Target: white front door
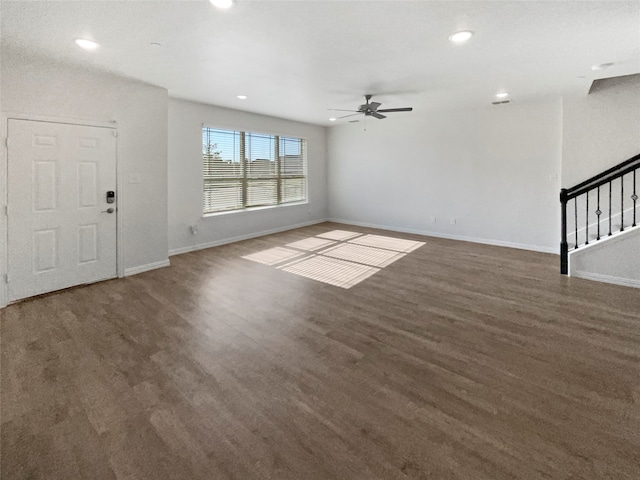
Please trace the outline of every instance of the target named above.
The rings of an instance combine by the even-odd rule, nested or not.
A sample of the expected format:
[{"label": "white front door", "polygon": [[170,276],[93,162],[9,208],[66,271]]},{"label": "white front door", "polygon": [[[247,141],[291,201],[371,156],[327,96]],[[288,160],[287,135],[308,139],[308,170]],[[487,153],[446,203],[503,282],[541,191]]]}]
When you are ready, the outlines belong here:
[{"label": "white front door", "polygon": [[11,301],[80,284],[93,282],[117,276],[116,237],[116,203],[107,203],[107,191],[116,191],[116,138],[114,129],[79,125],[10,119],[8,125],[8,294]]}]

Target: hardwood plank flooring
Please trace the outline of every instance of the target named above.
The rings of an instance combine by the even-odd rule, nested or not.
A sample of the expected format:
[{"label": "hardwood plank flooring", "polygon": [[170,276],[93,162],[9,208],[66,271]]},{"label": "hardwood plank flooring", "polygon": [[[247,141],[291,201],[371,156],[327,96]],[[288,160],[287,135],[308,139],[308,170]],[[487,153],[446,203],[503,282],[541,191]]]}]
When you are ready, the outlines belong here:
[{"label": "hardwood plank flooring", "polygon": [[[0,310],[1,346],[1,475],[3,479],[155,479],[393,480],[398,479],[640,479],[640,290],[559,276],[558,256],[518,250],[327,223],[173,257],[171,267],[35,298]],[[328,285],[240,258],[258,251],[280,246],[336,229],[425,241],[425,245],[348,290]]]}]

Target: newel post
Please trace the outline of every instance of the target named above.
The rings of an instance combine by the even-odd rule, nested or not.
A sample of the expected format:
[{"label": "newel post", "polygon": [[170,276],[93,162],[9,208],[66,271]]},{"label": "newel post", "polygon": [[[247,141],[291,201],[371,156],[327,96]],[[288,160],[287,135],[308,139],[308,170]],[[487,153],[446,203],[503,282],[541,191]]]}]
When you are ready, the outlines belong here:
[{"label": "newel post", "polygon": [[568,274],[568,253],[567,230],[567,190],[562,188],[560,192],[561,212],[561,239],[560,250],[561,270],[561,274],[565,275]]}]

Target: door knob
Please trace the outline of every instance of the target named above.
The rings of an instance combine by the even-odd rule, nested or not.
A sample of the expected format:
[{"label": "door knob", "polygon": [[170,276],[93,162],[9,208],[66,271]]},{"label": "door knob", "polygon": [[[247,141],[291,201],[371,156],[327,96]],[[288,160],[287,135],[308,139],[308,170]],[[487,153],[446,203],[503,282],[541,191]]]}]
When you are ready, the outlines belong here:
[{"label": "door knob", "polygon": [[103,213],[107,213],[111,214],[114,213],[115,209],[113,208],[108,208],[107,210],[100,212]]}]

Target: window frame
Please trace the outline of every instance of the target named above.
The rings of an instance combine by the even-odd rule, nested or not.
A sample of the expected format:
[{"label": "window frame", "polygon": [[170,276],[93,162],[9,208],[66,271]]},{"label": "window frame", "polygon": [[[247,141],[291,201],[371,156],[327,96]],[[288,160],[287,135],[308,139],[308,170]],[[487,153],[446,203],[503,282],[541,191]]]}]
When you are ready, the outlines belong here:
[{"label": "window frame", "polygon": [[[308,172],[308,138],[294,135],[235,128],[221,127],[203,123],[200,130],[201,142],[201,177],[202,181],[201,200],[202,217],[233,214],[268,209],[307,204],[309,203]],[[242,145],[239,152],[240,160],[240,176],[227,178],[221,177],[217,181],[241,182],[242,208],[229,208],[211,211],[206,211],[205,198],[207,179],[205,175],[204,150],[206,145],[204,139],[206,129],[219,131],[240,136]],[[246,153],[246,137],[252,136],[259,137],[268,137],[273,143],[272,155],[276,172],[273,177],[266,177],[266,180],[275,180],[276,188],[275,203],[262,205],[249,205],[248,194],[251,180],[260,178],[248,175],[249,167],[251,160]],[[302,173],[298,175],[293,174],[285,175],[282,170],[283,164],[280,152],[280,142],[287,139],[292,139],[300,142],[300,155],[302,159]],[[282,201],[283,179],[303,179],[302,185],[304,198],[300,200]]]}]

